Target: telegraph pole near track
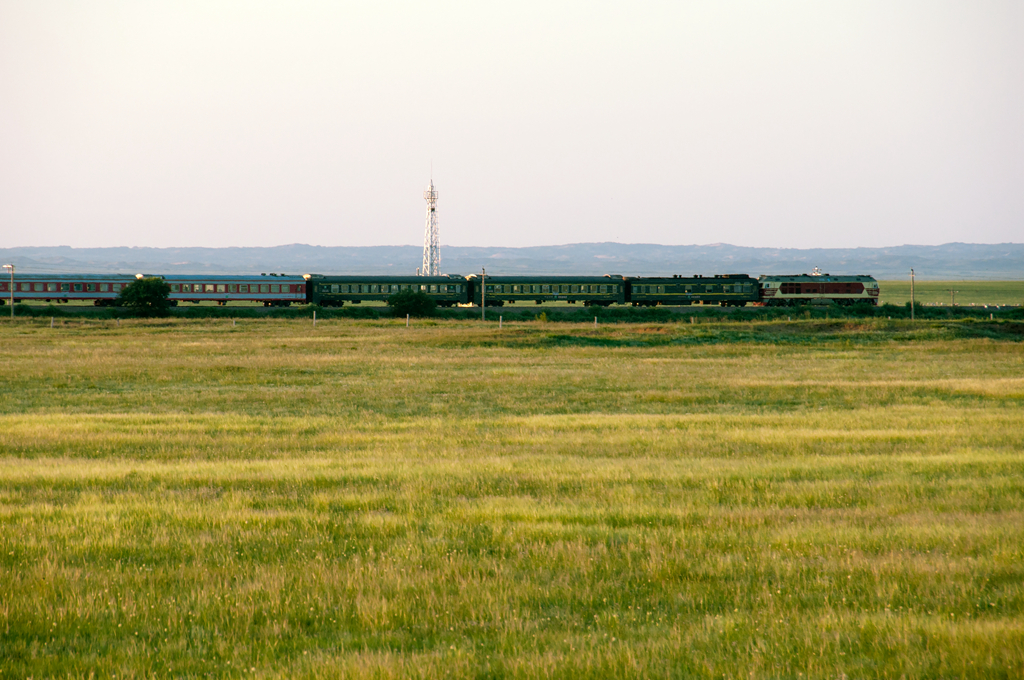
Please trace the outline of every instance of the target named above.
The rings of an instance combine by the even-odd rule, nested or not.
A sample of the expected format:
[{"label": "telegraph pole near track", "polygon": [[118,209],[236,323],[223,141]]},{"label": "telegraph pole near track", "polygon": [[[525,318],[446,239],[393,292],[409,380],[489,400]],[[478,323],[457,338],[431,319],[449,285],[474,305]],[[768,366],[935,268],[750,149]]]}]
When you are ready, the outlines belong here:
[{"label": "telegraph pole near track", "polygon": [[914,281],[915,277],[913,267],[910,271],[911,285],[911,318],[913,322],[915,315],[914,307],[915,303],[915,294]]},{"label": "telegraph pole near track", "polygon": [[482,274],[480,286],[481,294],[481,307],[482,321],[485,321],[485,287],[486,269],[482,267]]},{"label": "telegraph pole near track", "polygon": [[10,270],[10,287],[9,291],[10,295],[11,317],[12,323],[14,320],[14,278],[15,264],[6,264],[2,268]]}]

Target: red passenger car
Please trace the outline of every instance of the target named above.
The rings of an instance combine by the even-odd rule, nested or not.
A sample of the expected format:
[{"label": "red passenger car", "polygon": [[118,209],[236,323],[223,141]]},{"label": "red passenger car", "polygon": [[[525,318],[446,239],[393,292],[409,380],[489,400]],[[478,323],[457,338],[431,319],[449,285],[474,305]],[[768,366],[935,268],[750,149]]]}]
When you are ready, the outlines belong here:
[{"label": "red passenger car", "polygon": [[[135,275],[118,274],[108,275],[82,274],[14,274],[14,303],[24,302],[67,303],[71,301],[91,301],[98,306],[106,306],[113,305],[119,293],[123,288],[136,279]],[[5,278],[0,281],[0,304],[5,304],[11,297],[10,280]]]}]

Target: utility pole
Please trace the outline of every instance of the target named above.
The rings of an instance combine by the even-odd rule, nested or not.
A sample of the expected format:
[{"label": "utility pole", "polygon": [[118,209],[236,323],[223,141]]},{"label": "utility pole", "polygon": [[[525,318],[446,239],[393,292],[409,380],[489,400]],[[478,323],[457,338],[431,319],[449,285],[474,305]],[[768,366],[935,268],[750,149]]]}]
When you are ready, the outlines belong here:
[{"label": "utility pole", "polygon": [[11,317],[12,323],[14,320],[14,277],[15,265],[11,264],[5,264],[2,268],[10,270],[10,287],[9,291],[10,295]]},{"label": "utility pole", "polygon": [[947,289],[951,296],[951,307],[955,306],[955,294],[961,291],[951,289]]},{"label": "utility pole", "polygon": [[915,316],[915,312],[914,308],[915,302],[915,279],[914,270],[912,267],[910,271],[911,283],[911,318],[913,322]]},{"label": "utility pole", "polygon": [[482,267],[482,274],[480,286],[481,294],[481,307],[482,321],[485,321],[485,287],[486,269]]}]

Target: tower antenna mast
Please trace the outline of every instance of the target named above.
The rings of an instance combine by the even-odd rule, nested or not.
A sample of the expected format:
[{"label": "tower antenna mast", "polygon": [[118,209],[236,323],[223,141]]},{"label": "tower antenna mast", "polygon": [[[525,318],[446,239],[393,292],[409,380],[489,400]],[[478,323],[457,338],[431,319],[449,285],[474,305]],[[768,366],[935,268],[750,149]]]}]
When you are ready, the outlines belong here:
[{"label": "tower antenna mast", "polygon": [[430,185],[423,195],[427,203],[427,210],[424,236],[423,257],[421,272],[423,276],[440,276],[440,260],[439,231],[437,213],[437,202],[438,194],[433,185],[431,167],[431,176]]}]

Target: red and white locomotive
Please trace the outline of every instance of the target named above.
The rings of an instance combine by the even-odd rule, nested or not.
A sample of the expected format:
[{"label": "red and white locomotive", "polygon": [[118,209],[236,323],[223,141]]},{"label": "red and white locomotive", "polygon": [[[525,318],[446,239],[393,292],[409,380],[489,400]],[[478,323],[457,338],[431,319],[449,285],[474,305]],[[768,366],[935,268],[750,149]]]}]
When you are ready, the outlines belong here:
[{"label": "red and white locomotive", "polygon": [[762,302],[765,306],[796,306],[810,304],[825,304],[832,303],[845,306],[861,303],[877,306],[879,298],[879,284],[873,277],[867,275],[845,276],[835,276],[822,272],[816,266],[811,274],[789,275],[764,275],[759,277],[760,295]]}]

